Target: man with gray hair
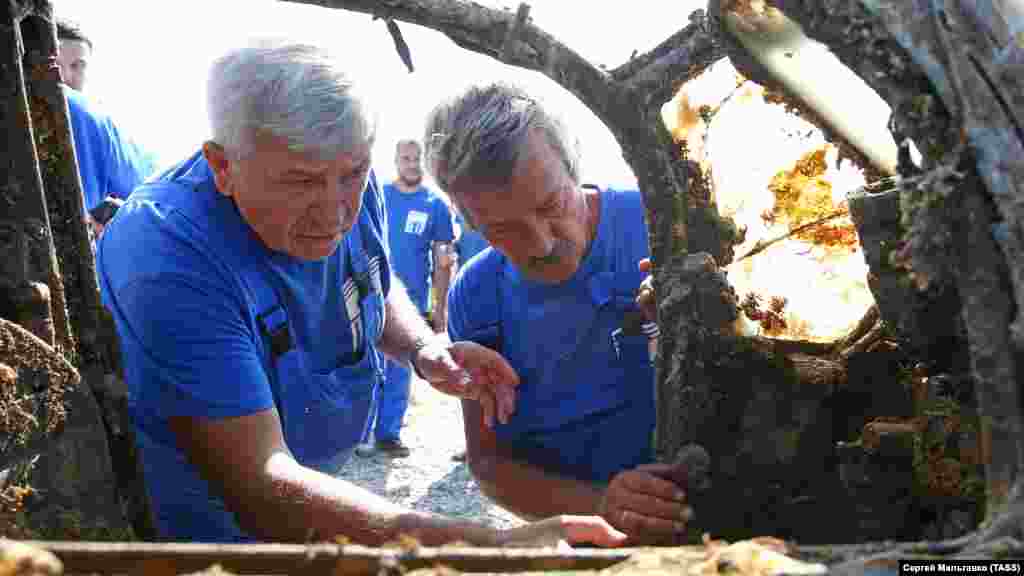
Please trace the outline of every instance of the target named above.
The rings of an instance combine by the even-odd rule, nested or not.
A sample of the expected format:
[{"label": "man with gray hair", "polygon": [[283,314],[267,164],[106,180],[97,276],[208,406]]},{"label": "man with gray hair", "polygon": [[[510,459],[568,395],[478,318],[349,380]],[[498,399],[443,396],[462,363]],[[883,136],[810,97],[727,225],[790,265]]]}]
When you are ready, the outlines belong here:
[{"label": "man with gray hair", "polygon": [[461,268],[449,293],[449,337],[473,341],[500,352],[518,373],[517,410],[507,421],[498,423],[475,403],[462,402],[469,467],[485,493],[507,509],[529,518],[562,513],[599,514],[631,537],[631,543],[667,542],[683,532],[690,514],[682,487],[669,480],[680,472],[675,466],[651,463],[654,420],[653,370],[650,352],[658,331],[651,310],[642,310],[636,298],[649,254],[643,205],[639,191],[603,189],[580,184],[577,147],[562,123],[522,89],[504,84],[474,86],[436,107],[428,117],[426,131],[427,165],[469,225],[479,230],[492,247]]},{"label": "man with gray hair", "polygon": [[372,395],[381,382],[382,353],[413,365],[437,388],[480,403],[504,421],[514,409],[515,375],[497,354],[471,342],[450,342],[429,329],[390,269],[382,198],[370,167],[375,122],[359,86],[320,49],[302,44],[264,43],[231,51],[214,62],[208,80],[208,104],[213,137],[194,155],[135,191],[115,217],[99,243],[97,267],[105,303],[116,320],[146,484],[161,539],[219,541],[332,539],[338,536],[374,546],[407,534],[428,545],[457,540],[486,545],[584,540],[612,546],[625,538],[600,518],[562,516],[506,531],[402,508],[334,476],[365,430]]}]

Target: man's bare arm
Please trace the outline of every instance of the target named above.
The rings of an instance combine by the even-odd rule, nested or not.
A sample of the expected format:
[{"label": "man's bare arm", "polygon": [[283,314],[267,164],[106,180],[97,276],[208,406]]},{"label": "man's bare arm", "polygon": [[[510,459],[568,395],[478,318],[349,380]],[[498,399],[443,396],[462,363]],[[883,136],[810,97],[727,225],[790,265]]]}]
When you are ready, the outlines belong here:
[{"label": "man's bare arm", "polygon": [[[603,495],[603,487],[576,480],[547,473],[542,469],[503,453],[497,443],[493,429],[484,426],[482,412],[478,403],[463,400],[462,405],[467,451],[467,459],[472,473],[486,495],[503,507],[525,518],[538,518],[559,514],[600,514]],[[545,498],[538,498],[537,494],[545,494]]]},{"label": "man's bare arm", "polygon": [[455,252],[452,242],[434,242],[432,248],[434,269],[433,276],[433,298],[432,315],[433,327],[436,332],[445,332],[447,325],[447,296],[452,276],[455,269]]},{"label": "man's bare arm", "polygon": [[[504,450],[497,441],[494,431],[482,425],[481,407],[465,400],[462,404],[467,450],[467,458],[473,475],[486,495],[504,507],[526,518],[537,518],[558,514],[594,514],[603,516],[609,523],[630,536],[633,545],[671,542],[684,531],[692,512],[687,504],[684,491],[669,479],[681,475],[676,465],[660,464],[647,464],[617,473],[607,485],[594,484],[550,473]],[[545,494],[546,498],[538,498],[536,494]]]},{"label": "man's bare arm", "polygon": [[355,542],[368,545],[379,545],[403,534],[414,537],[423,544],[434,545],[455,540],[463,540],[483,545],[498,545],[499,532],[480,524],[456,520],[405,509],[350,483],[302,466],[293,457],[285,445],[276,411],[268,410],[247,416],[218,420],[191,418],[172,418],[170,424],[179,444],[213,489],[221,494],[228,509],[234,513],[239,524],[246,532],[268,540],[302,542],[314,537],[323,540],[343,535]]},{"label": "man's bare arm", "polygon": [[391,281],[391,287],[385,303],[385,314],[386,318],[384,330],[379,343],[379,349],[393,359],[399,362],[407,362],[412,360],[412,356],[416,350],[433,337],[434,333],[423,318],[416,306],[409,297],[406,288],[397,275],[392,274]]},{"label": "man's bare arm", "polygon": [[512,529],[500,530],[474,522],[458,520],[402,508],[350,483],[304,467],[293,458],[284,443],[277,414],[273,409],[242,417],[219,420],[180,417],[171,419],[170,426],[179,444],[215,493],[222,495],[228,510],[233,511],[241,528],[248,533],[266,540],[299,542],[332,539],[340,535],[363,545],[378,546],[402,535],[411,536],[424,545],[435,546],[454,541],[462,541],[481,546],[552,546],[562,541],[610,546],[622,545],[626,536],[598,517],[574,517],[561,515]]},{"label": "man's bare arm", "polygon": [[483,404],[491,417],[504,422],[514,412],[515,400],[514,389],[518,384],[518,378],[514,371],[498,353],[472,342],[451,342],[444,336],[432,331],[409,298],[400,280],[393,275],[391,289],[385,304],[386,322],[379,346],[384,353],[399,362],[410,362],[416,370],[431,386],[445,393],[465,399],[473,399]]}]

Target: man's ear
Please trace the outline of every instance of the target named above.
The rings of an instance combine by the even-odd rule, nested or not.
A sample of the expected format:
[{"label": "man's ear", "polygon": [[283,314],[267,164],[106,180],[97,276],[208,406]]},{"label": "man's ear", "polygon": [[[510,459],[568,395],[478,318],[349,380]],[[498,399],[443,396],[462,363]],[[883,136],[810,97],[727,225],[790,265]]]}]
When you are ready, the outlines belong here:
[{"label": "man's ear", "polygon": [[231,170],[230,161],[223,147],[213,141],[208,141],[203,144],[202,152],[213,173],[216,187],[221,194],[229,197],[232,196],[233,186],[233,180],[231,176]]}]

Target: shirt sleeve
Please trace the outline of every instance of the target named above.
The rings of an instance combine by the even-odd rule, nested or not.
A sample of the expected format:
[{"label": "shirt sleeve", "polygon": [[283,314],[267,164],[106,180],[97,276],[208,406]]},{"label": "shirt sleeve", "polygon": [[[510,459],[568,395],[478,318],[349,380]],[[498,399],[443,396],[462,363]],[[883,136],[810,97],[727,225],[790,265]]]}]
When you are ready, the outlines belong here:
[{"label": "shirt sleeve", "polygon": [[[179,416],[213,418],[235,417],[270,409],[275,404],[263,360],[261,338],[238,280],[204,253],[201,238],[184,238],[169,234],[164,227],[153,224],[154,215],[128,213],[130,217],[107,230],[98,245],[97,266],[104,302],[114,315],[121,340],[130,392],[142,412],[163,418]],[[138,206],[126,204],[128,211],[141,210]]]},{"label": "shirt sleeve", "polygon": [[137,361],[141,371],[139,399],[149,409],[163,418],[178,416],[220,418],[240,416],[272,408],[273,400],[269,381],[253,333],[239,311],[229,306],[230,296],[209,282],[192,276],[163,276],[136,281],[122,289],[117,296],[117,303],[130,326],[134,347],[142,356]]}]

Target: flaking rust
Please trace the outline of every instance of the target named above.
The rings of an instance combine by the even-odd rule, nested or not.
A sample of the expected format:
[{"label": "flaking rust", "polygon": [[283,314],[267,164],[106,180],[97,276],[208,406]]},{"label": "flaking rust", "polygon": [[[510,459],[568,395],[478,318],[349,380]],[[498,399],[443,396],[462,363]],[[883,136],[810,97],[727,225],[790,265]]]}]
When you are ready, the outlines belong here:
[{"label": "flaking rust", "polygon": [[[40,433],[47,436],[58,430],[66,418],[65,393],[81,381],[77,371],[53,348],[23,328],[7,320],[0,318],[0,361],[5,367],[0,385],[0,424],[23,445],[33,433]],[[43,390],[42,406],[37,407],[34,414],[26,412],[26,407],[40,401],[35,395],[37,389]],[[41,414],[44,421],[38,421]],[[36,382],[41,377],[44,382]]]}]

